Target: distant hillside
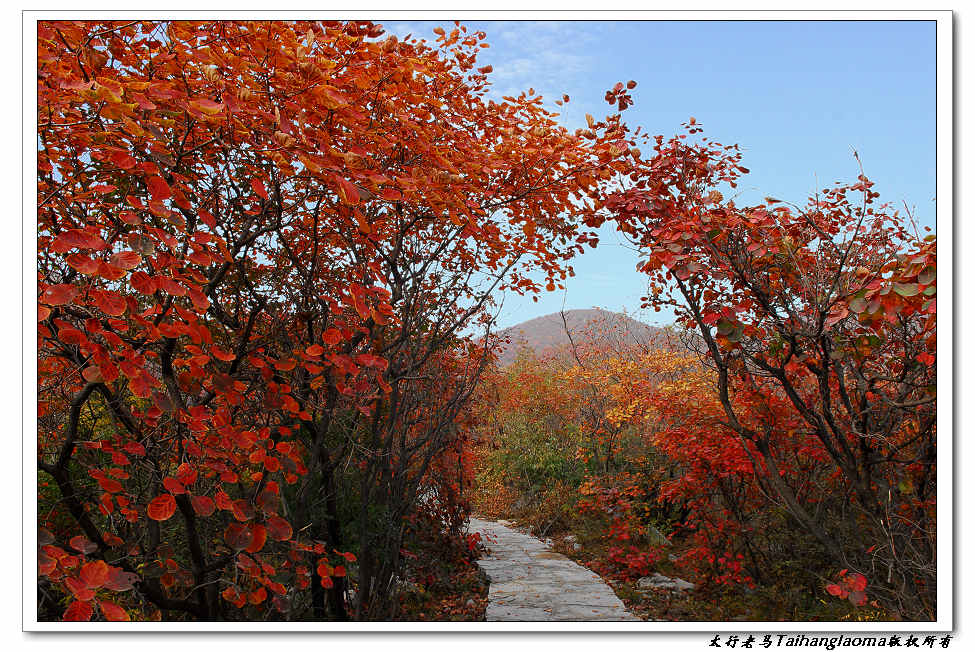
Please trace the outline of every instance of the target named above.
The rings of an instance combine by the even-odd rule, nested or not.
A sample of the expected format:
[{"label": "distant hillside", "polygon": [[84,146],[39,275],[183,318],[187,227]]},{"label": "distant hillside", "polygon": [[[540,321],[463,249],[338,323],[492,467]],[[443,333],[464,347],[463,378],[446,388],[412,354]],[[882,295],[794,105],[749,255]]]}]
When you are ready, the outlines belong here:
[{"label": "distant hillside", "polygon": [[664,329],[651,326],[620,313],[596,309],[565,310],[565,323],[560,312],[532,319],[500,331],[499,335],[508,338],[509,343],[503,346],[499,359],[501,366],[509,364],[517,357],[519,351],[526,348],[541,354],[569,346],[570,342],[566,334],[567,326],[577,347],[595,343],[614,345],[631,345],[662,344],[667,338]]}]

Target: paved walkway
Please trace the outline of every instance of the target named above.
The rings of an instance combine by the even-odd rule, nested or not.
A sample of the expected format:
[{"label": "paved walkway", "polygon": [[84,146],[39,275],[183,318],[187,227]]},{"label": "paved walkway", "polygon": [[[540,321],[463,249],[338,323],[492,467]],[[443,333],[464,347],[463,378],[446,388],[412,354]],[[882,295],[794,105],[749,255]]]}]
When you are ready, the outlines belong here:
[{"label": "paved walkway", "polygon": [[487,575],[490,581],[488,606],[486,612],[486,621],[636,621],[640,619],[627,612],[623,604],[608,585],[596,574],[548,548],[542,541],[496,522],[470,518],[469,532],[480,532],[488,554],[477,562]]}]

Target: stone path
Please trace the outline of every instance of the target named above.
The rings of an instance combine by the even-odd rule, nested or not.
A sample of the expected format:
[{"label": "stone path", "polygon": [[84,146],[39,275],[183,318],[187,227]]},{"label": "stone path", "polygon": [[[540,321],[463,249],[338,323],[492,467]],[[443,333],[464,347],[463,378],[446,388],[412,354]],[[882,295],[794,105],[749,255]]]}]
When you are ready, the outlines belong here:
[{"label": "stone path", "polygon": [[486,612],[486,621],[636,621],[641,620],[627,612],[622,602],[598,575],[550,549],[540,540],[507,527],[501,523],[470,518],[469,532],[481,532],[483,543],[488,552],[478,563],[490,579],[489,602]]}]

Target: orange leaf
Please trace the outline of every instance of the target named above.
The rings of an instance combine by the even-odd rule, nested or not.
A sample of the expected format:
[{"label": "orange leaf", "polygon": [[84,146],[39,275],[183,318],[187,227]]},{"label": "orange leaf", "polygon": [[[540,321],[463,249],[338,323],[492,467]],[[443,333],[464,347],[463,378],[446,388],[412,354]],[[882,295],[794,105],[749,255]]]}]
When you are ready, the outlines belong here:
[{"label": "orange leaf", "polygon": [[248,595],[248,601],[252,604],[257,605],[263,603],[267,596],[266,588],[261,587]]},{"label": "orange leaf", "polygon": [[73,577],[66,577],[65,583],[71,592],[78,600],[87,601],[91,600],[95,594],[87,585],[85,581],[81,579]]},{"label": "orange leaf", "polygon": [[190,108],[208,115],[215,115],[223,111],[224,105],[216,102],[207,98],[198,98],[190,101],[188,104]]},{"label": "orange leaf", "polygon": [[108,581],[110,573],[110,569],[107,563],[101,560],[90,562],[83,565],[80,571],[80,577],[88,587],[93,589],[101,587]]},{"label": "orange leaf", "polygon": [[107,621],[115,622],[122,621],[129,621],[130,619],[128,613],[123,608],[112,602],[100,600],[98,603],[101,610]]},{"label": "orange leaf", "polygon": [[233,354],[225,351],[219,347],[215,346],[211,346],[210,350],[210,354],[214,357],[220,360],[227,362],[233,361],[237,357]]}]

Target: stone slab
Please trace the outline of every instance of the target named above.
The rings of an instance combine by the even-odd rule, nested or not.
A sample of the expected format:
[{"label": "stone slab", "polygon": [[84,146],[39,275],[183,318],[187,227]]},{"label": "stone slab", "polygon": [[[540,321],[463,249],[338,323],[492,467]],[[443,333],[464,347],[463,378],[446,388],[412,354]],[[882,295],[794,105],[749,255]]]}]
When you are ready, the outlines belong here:
[{"label": "stone slab", "polygon": [[488,621],[528,622],[551,621],[636,621],[641,620],[626,611],[625,607],[609,586],[596,574],[549,548],[544,542],[507,527],[507,523],[471,519],[469,531],[481,533],[487,553],[478,563],[490,580],[489,599],[486,615]]}]

